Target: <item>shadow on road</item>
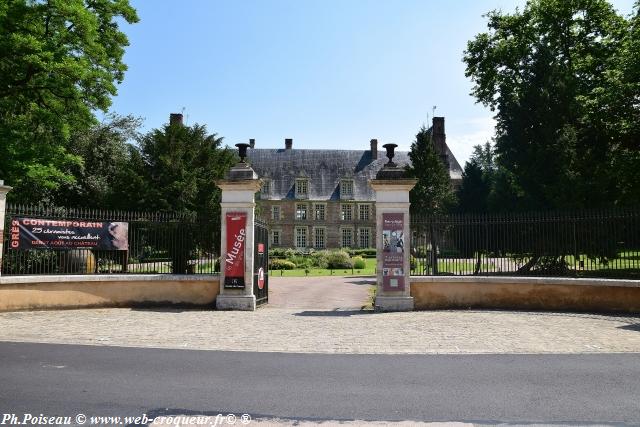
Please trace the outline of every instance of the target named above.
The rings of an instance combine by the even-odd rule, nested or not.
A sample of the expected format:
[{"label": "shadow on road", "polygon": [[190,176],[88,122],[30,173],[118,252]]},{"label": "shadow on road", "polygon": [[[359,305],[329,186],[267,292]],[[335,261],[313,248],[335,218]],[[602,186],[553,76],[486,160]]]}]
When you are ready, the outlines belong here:
[{"label": "shadow on road", "polygon": [[363,285],[374,286],[375,284],[375,280],[370,279],[368,280],[346,280],[345,283],[350,284],[359,285]]},{"label": "shadow on road", "polygon": [[618,326],[619,329],[635,331],[640,332],[640,323],[636,323],[638,324],[631,324],[622,326]]},{"label": "shadow on road", "polygon": [[132,312],[133,311],[151,312],[170,313],[195,312],[198,311],[210,311],[215,309],[215,305],[206,306],[185,304],[180,304],[166,303],[163,305],[151,304],[147,305],[147,304],[136,305],[130,308]]},{"label": "shadow on road", "polygon": [[370,314],[374,312],[371,310],[357,310],[340,310],[314,311],[310,310],[292,314],[295,316],[310,317],[348,317],[356,315],[361,315]]}]

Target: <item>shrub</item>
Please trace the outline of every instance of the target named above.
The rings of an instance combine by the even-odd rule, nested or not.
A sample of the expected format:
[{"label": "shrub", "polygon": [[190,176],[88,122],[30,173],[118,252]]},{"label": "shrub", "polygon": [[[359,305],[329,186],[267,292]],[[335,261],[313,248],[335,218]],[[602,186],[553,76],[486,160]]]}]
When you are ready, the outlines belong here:
[{"label": "shrub", "polygon": [[324,269],[328,268],[329,264],[329,258],[330,252],[326,250],[321,250],[323,251],[318,251],[311,254],[312,265],[318,268]]},{"label": "shrub", "polygon": [[273,259],[270,263],[270,267],[268,267],[272,270],[291,270],[296,268],[296,264],[288,260],[278,259]]},{"label": "shrub", "polygon": [[300,255],[296,255],[289,258],[287,258],[287,260],[293,263],[299,268],[307,268],[311,266],[313,261],[311,257],[307,256]]},{"label": "shrub", "polygon": [[328,268],[331,269],[352,268],[351,260],[347,252],[342,250],[343,251],[338,251],[330,252],[328,258]]},{"label": "shrub", "polygon": [[366,266],[365,260],[360,256],[355,256],[357,257],[352,258],[353,268],[358,269],[364,269]]},{"label": "shrub", "polygon": [[376,256],[376,249],[374,248],[366,248],[362,249],[355,249],[350,251],[351,256],[360,256],[364,258],[375,258]]},{"label": "shrub", "polygon": [[269,257],[272,258],[286,258],[285,251],[287,249],[283,248],[270,248],[269,251]]}]

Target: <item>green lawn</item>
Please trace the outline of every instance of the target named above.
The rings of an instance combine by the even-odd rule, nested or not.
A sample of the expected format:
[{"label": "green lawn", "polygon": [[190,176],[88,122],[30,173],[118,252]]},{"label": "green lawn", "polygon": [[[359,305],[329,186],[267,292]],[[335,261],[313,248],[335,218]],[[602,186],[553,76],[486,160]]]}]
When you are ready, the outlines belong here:
[{"label": "green lawn", "polygon": [[308,269],[308,274],[304,269],[282,270],[270,270],[269,274],[273,277],[294,277],[317,276],[332,276],[368,275],[372,276],[375,275],[376,259],[374,258],[365,258],[365,269],[343,269],[335,270],[312,268]]}]

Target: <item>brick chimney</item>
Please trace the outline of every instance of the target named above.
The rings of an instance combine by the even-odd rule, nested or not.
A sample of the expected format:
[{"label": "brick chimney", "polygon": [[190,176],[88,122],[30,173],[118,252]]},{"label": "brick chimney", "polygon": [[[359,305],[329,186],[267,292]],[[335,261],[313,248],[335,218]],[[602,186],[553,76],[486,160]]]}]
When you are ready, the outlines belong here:
[{"label": "brick chimney", "polygon": [[446,150],[445,119],[444,117],[433,117],[432,124],[432,136],[436,152],[441,156],[446,154]]},{"label": "brick chimney", "polygon": [[285,141],[285,149],[287,150],[291,150],[292,148],[293,143],[293,139],[291,138],[286,138]]},{"label": "brick chimney", "polygon": [[249,138],[249,148],[254,149],[255,147],[255,139],[251,138],[250,140]]},{"label": "brick chimney", "polygon": [[182,125],[183,123],[183,115],[179,113],[171,113],[170,115],[169,124],[172,125]]},{"label": "brick chimney", "polygon": [[370,142],[371,159],[376,160],[378,157],[378,140],[376,139],[371,139]]}]

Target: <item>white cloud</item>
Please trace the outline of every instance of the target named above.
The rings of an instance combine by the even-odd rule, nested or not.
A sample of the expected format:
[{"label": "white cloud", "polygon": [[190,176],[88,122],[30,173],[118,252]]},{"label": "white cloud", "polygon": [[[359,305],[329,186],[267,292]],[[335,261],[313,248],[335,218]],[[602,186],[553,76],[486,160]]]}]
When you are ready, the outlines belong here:
[{"label": "white cloud", "polygon": [[495,121],[491,116],[459,120],[453,119],[447,120],[446,125],[447,143],[460,164],[464,167],[464,163],[469,159],[473,151],[473,146],[484,143],[491,140],[494,134]]}]

